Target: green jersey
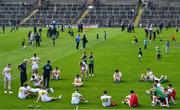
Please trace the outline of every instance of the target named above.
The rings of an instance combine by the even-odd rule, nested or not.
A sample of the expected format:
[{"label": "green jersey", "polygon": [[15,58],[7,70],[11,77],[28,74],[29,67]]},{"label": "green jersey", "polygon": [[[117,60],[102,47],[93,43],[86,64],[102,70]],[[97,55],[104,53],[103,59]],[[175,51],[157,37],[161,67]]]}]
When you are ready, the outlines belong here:
[{"label": "green jersey", "polygon": [[90,57],[89,55],[89,64],[94,64],[94,58],[92,54]]},{"label": "green jersey", "polygon": [[165,97],[164,93],[159,89],[161,88],[156,88],[154,91],[154,95],[160,97],[161,98],[165,98]]}]

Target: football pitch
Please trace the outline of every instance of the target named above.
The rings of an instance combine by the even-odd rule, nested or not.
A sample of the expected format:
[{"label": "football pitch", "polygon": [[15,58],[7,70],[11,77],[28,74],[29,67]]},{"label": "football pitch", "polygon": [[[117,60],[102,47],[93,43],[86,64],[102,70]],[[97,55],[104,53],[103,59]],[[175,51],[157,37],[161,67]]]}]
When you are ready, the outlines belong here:
[{"label": "football pitch", "polygon": [[[82,51],[82,49],[76,50],[75,47],[75,38],[70,37],[66,29],[65,32],[61,32],[56,42],[56,46],[54,47],[51,39],[46,37],[47,28],[43,28],[41,47],[27,47],[27,49],[21,49],[21,42],[24,37],[26,40],[26,46],[27,44],[27,38],[29,30],[33,30],[33,28],[21,28],[20,26],[19,31],[10,33],[10,28],[7,28],[5,34],[0,33],[0,70],[2,71],[5,66],[10,62],[12,65],[12,88],[13,94],[4,94],[3,85],[3,77],[1,73],[0,77],[0,109],[28,109],[28,105],[41,105],[40,109],[76,109],[76,106],[70,104],[71,100],[71,96],[75,89],[72,84],[75,75],[80,73],[79,63],[82,55],[86,50],[88,56],[90,52],[94,52],[95,68],[95,77],[89,77],[87,81],[84,81],[84,86],[79,88],[80,93],[88,100],[88,103],[78,105],[78,109],[128,109],[129,107],[120,102],[128,95],[130,90],[134,90],[138,96],[139,102],[137,109],[162,109],[159,105],[155,107],[151,107],[151,99],[150,95],[146,94],[146,90],[151,87],[152,83],[148,82],[139,82],[140,75],[146,72],[146,68],[150,68],[158,78],[162,74],[167,74],[169,82],[162,84],[166,88],[170,82],[176,90],[177,96],[175,100],[177,104],[175,105],[170,105],[170,109],[180,109],[180,89],[177,88],[180,87],[180,69],[178,69],[180,64],[180,46],[176,45],[180,42],[179,33],[176,33],[174,28],[168,30],[164,29],[162,36],[164,40],[162,41],[158,38],[150,43],[149,42],[146,50],[143,49],[143,58],[141,64],[138,60],[138,51],[139,47],[143,48],[143,41],[145,36],[144,29],[142,28],[135,29],[136,33],[127,33],[126,31],[122,32],[120,28],[107,28],[89,29],[85,29],[86,35],[88,40],[87,49]],[[17,96],[20,85],[20,74],[17,67],[25,58],[28,59],[32,57],[35,52],[41,60],[39,73],[42,74],[42,68],[46,63],[47,60],[51,60],[53,68],[57,65],[61,71],[61,80],[55,81],[56,80],[50,81],[50,87],[54,88],[54,93],[49,93],[50,96],[57,96],[62,93],[62,99],[57,101],[45,103],[41,102],[35,102],[37,98],[30,98],[23,100],[19,100]],[[104,90],[108,90],[108,95],[111,95],[113,101],[117,102],[117,106],[105,108],[101,104],[100,96],[103,95]],[[176,44],[170,41],[170,54],[166,54],[164,46],[167,39],[171,40],[171,34],[175,34],[177,39]],[[115,69],[119,69],[122,74],[122,81],[118,84],[113,82],[113,74]],[[155,47],[156,45],[160,46],[162,58],[159,62],[156,58],[156,52]],[[31,63],[27,63],[28,80],[31,76]],[[135,34],[138,38],[139,42],[136,46],[132,43]],[[104,40],[104,31],[107,31],[107,40]],[[100,38],[96,40],[96,34],[99,32]],[[77,30],[75,29],[75,35],[77,35]]]}]

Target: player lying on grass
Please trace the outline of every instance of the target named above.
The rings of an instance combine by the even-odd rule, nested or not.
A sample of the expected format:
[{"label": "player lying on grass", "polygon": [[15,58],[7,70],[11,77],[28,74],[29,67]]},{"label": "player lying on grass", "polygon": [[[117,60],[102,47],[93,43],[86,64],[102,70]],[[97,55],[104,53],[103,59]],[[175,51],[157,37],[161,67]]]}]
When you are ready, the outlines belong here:
[{"label": "player lying on grass", "polygon": [[32,77],[31,76],[29,83],[28,81],[28,85],[32,82],[34,83],[32,84],[36,87],[41,87],[42,81],[43,83],[43,79],[40,75],[39,77],[38,74],[33,74]]},{"label": "player lying on grass", "polygon": [[116,69],[114,74],[113,75],[114,81],[115,83],[119,83],[120,82],[122,77],[122,73],[117,69]]},{"label": "player lying on grass", "polygon": [[8,64],[3,70],[2,74],[4,77],[4,93],[7,93],[7,89],[9,92],[9,94],[13,93],[11,90],[11,64]]},{"label": "player lying on grass", "polygon": [[159,78],[156,77],[150,69],[147,69],[147,70],[146,74],[141,74],[140,82],[141,81],[148,81],[152,82],[156,80],[157,80],[162,83],[165,82],[167,82],[168,81],[167,76],[168,75],[163,76],[165,75],[161,75],[161,77]]},{"label": "player lying on grass", "polygon": [[116,102],[112,102],[111,99],[112,97],[108,95],[107,96],[107,91],[104,91],[102,96],[100,97],[102,104],[102,106],[107,107],[112,106],[116,106],[117,105]]},{"label": "player lying on grass", "polygon": [[71,104],[76,105],[77,105],[84,102],[87,103],[89,101],[85,100],[85,98],[80,94],[78,89],[75,89],[77,90],[73,93],[72,94]]},{"label": "player lying on grass", "polygon": [[75,79],[74,77],[74,82],[72,83],[74,86],[75,87],[81,87],[83,84],[81,77],[78,75],[76,75]]},{"label": "player lying on grass", "polygon": [[62,96],[60,94],[59,97],[50,97],[48,94],[47,89],[46,91],[45,87],[42,87],[42,88],[39,92],[38,98],[37,98],[36,102],[39,102],[40,98],[42,102],[48,102],[61,99]]},{"label": "player lying on grass", "polygon": [[60,69],[59,71],[58,67],[54,67],[56,68],[52,71],[52,80],[59,80],[60,78]]},{"label": "player lying on grass", "polygon": [[122,101],[122,103],[130,105],[128,106],[130,107],[137,107],[138,105],[138,98],[136,94],[135,94],[133,90],[131,90],[130,93],[130,95],[126,96],[124,101]]}]

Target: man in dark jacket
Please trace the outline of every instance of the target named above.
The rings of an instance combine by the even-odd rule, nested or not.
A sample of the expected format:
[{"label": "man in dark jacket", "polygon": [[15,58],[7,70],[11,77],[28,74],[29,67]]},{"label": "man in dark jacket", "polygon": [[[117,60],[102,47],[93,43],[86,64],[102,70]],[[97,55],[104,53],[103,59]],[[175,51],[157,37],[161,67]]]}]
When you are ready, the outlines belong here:
[{"label": "man in dark jacket", "polygon": [[50,60],[48,60],[47,63],[43,68],[44,72],[43,70],[43,78],[44,84],[43,82],[44,86],[44,87],[49,88],[49,86],[50,74],[52,70],[52,66],[50,64]]}]

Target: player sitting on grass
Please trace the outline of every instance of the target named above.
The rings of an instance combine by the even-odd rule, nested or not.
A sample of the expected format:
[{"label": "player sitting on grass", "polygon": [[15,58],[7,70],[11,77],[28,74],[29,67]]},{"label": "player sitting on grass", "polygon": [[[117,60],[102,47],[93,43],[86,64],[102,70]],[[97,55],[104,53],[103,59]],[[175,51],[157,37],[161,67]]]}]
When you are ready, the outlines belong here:
[{"label": "player sitting on grass", "polygon": [[165,76],[163,75],[162,74],[160,78],[157,78],[150,69],[147,69],[147,71],[146,75],[144,74],[141,75],[140,81],[148,81],[152,82],[156,80],[157,80],[162,83],[165,82],[169,81],[168,80],[166,74]]},{"label": "player sitting on grass", "polygon": [[60,78],[60,69],[59,71],[58,67],[54,67],[56,68],[52,71],[52,80],[59,80]]},{"label": "player sitting on grass", "polygon": [[75,87],[81,87],[83,84],[81,77],[78,75],[76,75],[75,79],[74,77],[74,82],[72,83],[74,86]]},{"label": "player sitting on grass", "polygon": [[168,90],[169,94],[168,99],[170,102],[171,100],[173,104],[177,104],[175,102],[176,93],[176,90],[173,88],[171,84],[168,84]]},{"label": "player sitting on grass", "polygon": [[77,90],[73,93],[72,94],[71,104],[76,105],[81,104],[79,103],[85,102],[85,103],[89,101],[85,100],[85,98],[80,94],[78,89],[75,89]]},{"label": "player sitting on grass", "polygon": [[114,74],[113,75],[114,81],[115,83],[119,83],[121,81],[122,73],[118,71],[120,70],[116,69]]},{"label": "player sitting on grass", "polygon": [[126,96],[124,101],[122,101],[122,103],[130,105],[128,106],[130,107],[137,107],[138,105],[138,98],[136,94],[135,94],[133,90],[131,90],[130,93],[130,95]]},{"label": "player sitting on grass", "polygon": [[102,106],[107,107],[111,106],[115,106],[116,104],[116,103],[111,101],[111,99],[112,97],[108,95],[107,96],[107,91],[102,92],[104,93],[103,96],[100,97],[102,104]]},{"label": "player sitting on grass", "polygon": [[42,102],[48,102],[61,99],[62,96],[60,94],[59,97],[55,98],[56,97],[50,97],[48,94],[47,89],[46,91],[45,87],[42,87],[42,88],[39,92],[38,98],[37,98],[36,102],[39,102],[40,98]]},{"label": "player sitting on grass", "polygon": [[29,82],[28,83],[29,85],[32,81],[34,83],[32,84],[36,87],[41,87],[41,84],[43,80],[40,76],[37,75],[39,74],[33,74]]},{"label": "player sitting on grass", "polygon": [[30,93],[28,93],[27,88],[27,84],[25,84],[25,85],[19,88],[18,97],[20,99],[26,99],[29,95],[30,97]]},{"label": "player sitting on grass", "polygon": [[[153,87],[153,91],[152,102],[152,106],[156,106],[159,102],[160,106],[164,106],[165,104],[163,103],[167,100],[165,100],[165,95],[161,89],[155,84]],[[166,104],[168,103],[167,101]]]},{"label": "player sitting on grass", "polygon": [[[164,87],[162,86],[158,80],[155,80],[153,85],[157,85],[158,88],[163,92],[164,91]],[[148,90],[146,90],[146,93],[149,94],[153,94],[154,90],[154,87],[152,86],[153,87]]]}]

